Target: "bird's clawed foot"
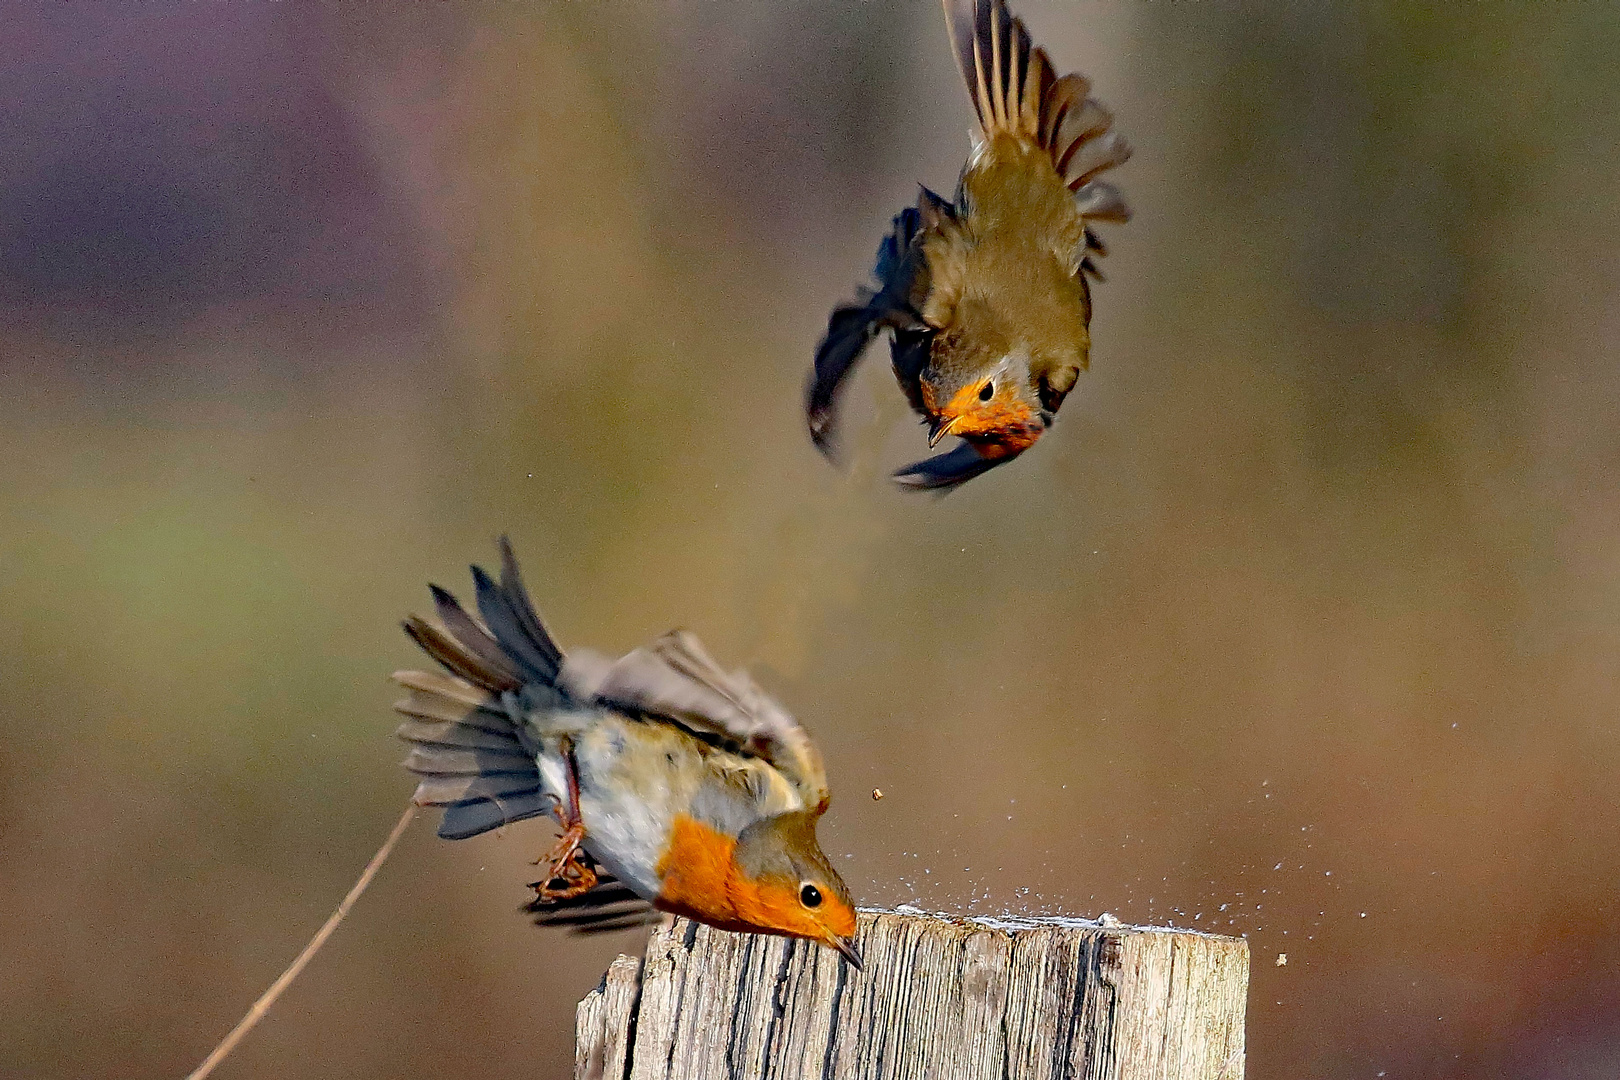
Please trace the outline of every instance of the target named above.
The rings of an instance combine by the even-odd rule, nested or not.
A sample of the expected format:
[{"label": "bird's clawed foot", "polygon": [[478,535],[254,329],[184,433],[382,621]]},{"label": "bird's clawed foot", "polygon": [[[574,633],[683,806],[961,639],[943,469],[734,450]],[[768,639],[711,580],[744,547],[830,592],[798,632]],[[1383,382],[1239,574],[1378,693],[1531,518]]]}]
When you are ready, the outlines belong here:
[{"label": "bird's clawed foot", "polygon": [[580,847],[585,831],[583,824],[576,820],[567,824],[556,845],[547,855],[535,862],[549,867],[542,879],[530,884],[536,891],[536,900],[547,902],[572,898],[589,891],[598,884],[598,876],[590,858]]},{"label": "bird's clawed foot", "polygon": [[545,865],[549,868],[541,880],[530,885],[536,890],[536,902],[558,901],[578,896],[594,888],[598,882],[593,860],[580,846],[585,836],[585,829],[580,813],[580,798],[578,776],[572,741],[566,736],[561,739],[561,750],[567,778],[567,799],[557,807],[557,815],[563,831],[552,851],[536,861],[536,865]]}]

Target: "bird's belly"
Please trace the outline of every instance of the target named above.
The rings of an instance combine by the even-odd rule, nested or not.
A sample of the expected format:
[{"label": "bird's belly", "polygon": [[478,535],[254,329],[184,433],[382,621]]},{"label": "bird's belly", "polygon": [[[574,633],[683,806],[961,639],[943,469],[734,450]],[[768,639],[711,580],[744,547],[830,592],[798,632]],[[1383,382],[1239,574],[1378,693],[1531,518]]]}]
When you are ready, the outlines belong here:
[{"label": "bird's belly", "polygon": [[666,850],[676,815],[689,813],[695,790],[701,779],[703,763],[689,736],[665,725],[642,723],[610,714],[576,739],[574,754],[580,789],[580,814],[586,836],[584,845],[593,858],[627,885],[649,899],[658,896],[661,882],[657,867]]}]

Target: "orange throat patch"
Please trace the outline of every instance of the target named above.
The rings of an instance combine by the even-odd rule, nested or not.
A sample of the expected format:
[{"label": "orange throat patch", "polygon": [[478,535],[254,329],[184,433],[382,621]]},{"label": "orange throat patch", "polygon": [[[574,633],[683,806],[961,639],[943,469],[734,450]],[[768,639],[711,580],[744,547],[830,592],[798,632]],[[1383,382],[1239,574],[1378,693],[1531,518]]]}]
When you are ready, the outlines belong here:
[{"label": "orange throat patch", "polygon": [[967,440],[986,458],[996,458],[1019,452],[1032,446],[1045,431],[1045,424],[1038,412],[1021,400],[1009,400],[1000,395],[986,402],[977,401],[977,388],[970,386],[959,391],[939,414],[939,418],[950,420],[950,433]]}]

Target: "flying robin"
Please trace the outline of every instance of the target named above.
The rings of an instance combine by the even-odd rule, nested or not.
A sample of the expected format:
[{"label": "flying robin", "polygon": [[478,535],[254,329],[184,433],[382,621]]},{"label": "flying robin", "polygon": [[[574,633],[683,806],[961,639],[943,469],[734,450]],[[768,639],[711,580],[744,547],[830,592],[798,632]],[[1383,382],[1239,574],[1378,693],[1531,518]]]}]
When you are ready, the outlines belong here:
[{"label": "flying robin", "polygon": [[438,835],[462,839],[523,819],[553,814],[562,830],[529,908],[538,923],[595,932],[631,927],[670,911],[724,929],[796,936],[827,945],[860,967],[851,943],[856,917],[846,886],[819,846],[814,830],[830,799],[822,759],[803,728],[743,672],[724,672],[691,634],[676,630],[616,661],[581,649],[564,657],[533,610],[509,544],[502,538],[500,581],[473,566],[479,622],[446,591],[432,586],[438,624],[412,615],[404,629],[447,673],[404,671],[393,676],[409,693],[395,708],[407,717],[397,733],[414,746],[404,766],[422,777],[413,801],[445,808]]},{"label": "flying robin", "polygon": [[876,257],[877,290],[863,289],[855,302],[835,308],[818,349],[807,397],[808,429],[819,448],[832,458],[839,389],[866,346],[882,329],[890,330],[893,371],[909,401],[929,426],[930,449],[949,434],[962,440],[954,450],[913,464],[894,475],[904,487],[947,490],[1010,460],[1034,444],[1050,425],[1089,359],[1090,295],[1087,274],[1102,280],[1094,260],[1107,252],[1092,224],[1128,221],[1129,211],[1119,190],[1097,176],[1129,158],[1129,148],[1111,129],[1112,115],[1089,95],[1090,81],[1076,73],[1057,78],[1047,57],[1001,0],[945,0],[947,20],[980,127],[951,201],[923,187],[917,205],[898,214]]}]

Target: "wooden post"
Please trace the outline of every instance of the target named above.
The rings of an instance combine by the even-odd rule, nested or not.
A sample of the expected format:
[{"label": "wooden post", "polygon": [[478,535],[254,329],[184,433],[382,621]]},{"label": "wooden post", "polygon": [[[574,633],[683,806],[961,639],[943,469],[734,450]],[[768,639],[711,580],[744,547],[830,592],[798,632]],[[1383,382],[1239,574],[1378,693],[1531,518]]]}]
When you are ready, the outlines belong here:
[{"label": "wooden post", "polygon": [[719,931],[681,919],[667,920],[653,932],[643,960],[620,956],[577,1010],[577,1080],[957,1080],[1242,1080],[1244,1064],[1244,1013],[1248,976],[1248,944],[1240,939],[1070,919],[978,919],[932,915],[904,908],[860,913],[857,943],[866,970],[858,974],[835,953],[803,941]]}]

